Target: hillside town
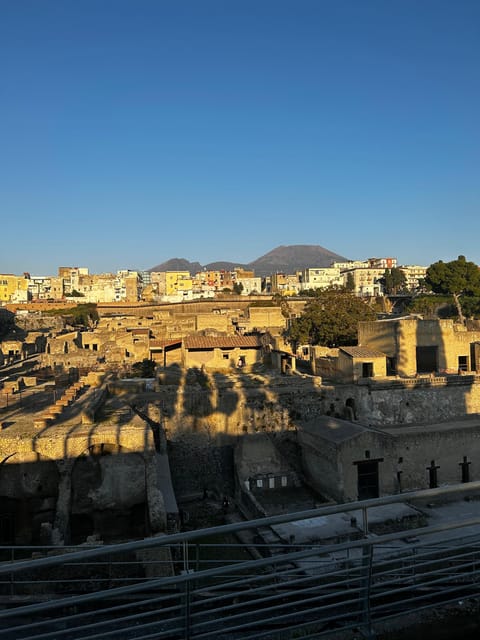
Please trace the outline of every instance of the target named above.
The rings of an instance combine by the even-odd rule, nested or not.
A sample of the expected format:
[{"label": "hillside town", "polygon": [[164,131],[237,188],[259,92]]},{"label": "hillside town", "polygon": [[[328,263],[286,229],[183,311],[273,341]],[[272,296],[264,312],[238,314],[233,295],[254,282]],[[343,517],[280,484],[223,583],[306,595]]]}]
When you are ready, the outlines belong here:
[{"label": "hillside town", "polygon": [[382,283],[386,270],[397,269],[404,277],[404,290],[411,292],[421,291],[427,267],[415,265],[397,265],[397,259],[389,257],[353,261],[335,262],[326,267],[311,265],[292,273],[276,272],[266,276],[256,276],[254,271],[239,267],[228,270],[204,270],[194,273],[183,270],[151,271],[120,270],[115,273],[92,274],[87,267],[59,267],[57,275],[9,274],[0,274],[0,303],[14,303],[19,304],[38,301],[56,302],[67,299],[71,302],[106,303],[124,302],[128,303],[143,302],[154,304],[162,302],[178,302],[209,298],[228,293],[246,296],[259,294],[292,296],[300,294],[306,290],[345,286],[357,296],[367,297],[384,295],[386,287]]},{"label": "hillside town", "polygon": [[[328,268],[307,268],[295,275],[295,284],[273,273],[261,292],[245,294],[254,280],[262,290],[260,279],[241,271],[196,274],[176,272],[150,273],[151,281],[142,290],[143,275],[135,271],[118,274],[115,281],[124,283],[123,299],[102,301],[105,290],[113,294],[113,279],[88,275],[85,268],[59,268],[59,276],[41,281],[26,277],[15,280],[25,284],[25,302],[13,303],[18,287],[0,309],[1,425],[0,452],[8,470],[47,446],[42,455],[52,461],[67,460],[73,474],[77,456],[91,447],[93,427],[95,446],[124,448],[129,429],[134,439],[148,427],[154,439],[146,445],[154,459],[160,448],[170,461],[164,486],[156,489],[171,496],[168,528],[180,526],[178,503],[190,495],[228,495],[249,513],[268,513],[268,507],[250,491],[252,482],[282,490],[294,485],[317,493],[317,500],[351,501],[460,480],[458,468],[464,460],[467,477],[480,480],[472,433],[476,432],[479,407],[480,321],[402,312],[404,300],[412,300],[434,274],[434,267],[402,272],[404,285],[399,295],[382,291],[388,275],[400,270],[392,258],[338,264]],[[34,507],[20,527],[14,494],[10,494],[13,526],[1,529],[11,541],[38,539],[41,516]],[[72,537],[70,500],[54,501],[46,521],[63,541]],[[239,442],[252,435],[269,454],[250,462],[251,449]],[[201,275],[216,296],[185,300],[201,282]],[[90,500],[84,514],[91,521],[92,535],[99,532],[93,515],[100,507]],[[436,456],[429,447],[409,445],[413,428],[416,442],[436,440]],[[479,277],[478,267],[462,258],[449,264],[453,269],[473,265],[473,276]],[[61,454],[67,440],[76,441],[77,455]],[[2,275],[5,298],[15,282]],[[19,485],[5,483],[5,491],[18,494]],[[221,461],[227,449],[238,463]],[[321,333],[321,323],[326,317],[331,333]],[[337,463],[324,455],[333,446]],[[146,291],[155,291],[154,301],[146,301]],[[331,334],[335,316],[344,317]],[[58,453],[49,452],[55,440],[60,448]],[[113,509],[127,509],[123,499]],[[277,433],[276,444],[265,435]],[[434,480],[425,470],[435,467]],[[121,443],[115,434],[121,422]],[[166,530],[161,517],[157,529]],[[145,445],[142,435],[135,447]],[[294,502],[283,507],[295,511]],[[313,289],[315,296],[300,295]],[[144,502],[140,492],[135,501]]]},{"label": "hillside town", "polygon": [[[405,502],[375,507],[373,530],[394,534],[413,527],[428,527],[446,506],[417,504],[410,496],[426,492],[476,488],[480,480],[480,322],[444,272],[460,273],[462,287],[478,295],[480,284],[479,268],[461,256],[456,261],[424,267],[397,267],[395,258],[339,263],[326,267],[308,267],[291,276],[277,273],[261,278],[244,270],[200,272],[120,272],[115,276],[89,275],[87,269],[61,267],[57,277],[1,276],[0,346],[0,542],[7,548],[32,549],[32,557],[44,558],[59,550],[93,548],[161,541],[153,556],[157,580],[182,575],[175,546],[164,546],[169,536],[189,535],[206,527],[245,527],[249,521],[284,519],[283,527],[257,524],[252,535],[236,534],[249,558],[274,557],[314,545],[368,539],[366,522],[347,515],[351,505],[404,498]],[[430,303],[425,313],[409,311],[408,304],[423,297]],[[134,562],[144,579],[152,568],[137,554]],[[446,290],[448,281],[451,291],[450,305],[430,289]],[[58,598],[60,586],[51,586],[47,598]],[[33,585],[29,598],[36,603],[41,593]],[[295,519],[311,513],[304,526]],[[321,511],[337,509],[330,520]],[[478,504],[474,492],[468,509]]]}]

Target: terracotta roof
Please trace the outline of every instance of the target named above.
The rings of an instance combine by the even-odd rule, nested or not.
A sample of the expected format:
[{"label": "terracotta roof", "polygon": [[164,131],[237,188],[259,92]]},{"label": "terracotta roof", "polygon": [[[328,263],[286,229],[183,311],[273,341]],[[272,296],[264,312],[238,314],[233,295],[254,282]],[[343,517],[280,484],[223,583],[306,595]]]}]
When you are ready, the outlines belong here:
[{"label": "terracotta roof", "polygon": [[352,347],[340,347],[340,350],[344,352],[354,358],[368,358],[387,357],[383,352],[366,347],[358,346],[354,346]]},{"label": "terracotta roof", "polygon": [[189,336],[184,339],[185,348],[190,349],[229,348],[257,348],[261,346],[261,342],[259,336],[235,336],[217,337]]},{"label": "terracotta roof", "polygon": [[149,345],[150,348],[163,348],[161,349],[171,346],[176,345],[180,346],[182,341],[181,339],[167,340],[163,339],[153,339],[155,340],[150,340]]},{"label": "terracotta roof", "polygon": [[151,329],[149,328],[135,328],[131,330],[131,333],[134,335],[150,335],[151,331]]}]

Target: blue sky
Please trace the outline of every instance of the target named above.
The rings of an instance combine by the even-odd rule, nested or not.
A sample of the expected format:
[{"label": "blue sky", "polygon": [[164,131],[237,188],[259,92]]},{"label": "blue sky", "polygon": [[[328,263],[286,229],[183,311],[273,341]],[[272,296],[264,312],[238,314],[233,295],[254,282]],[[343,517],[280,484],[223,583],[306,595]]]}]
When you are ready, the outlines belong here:
[{"label": "blue sky", "polygon": [[248,262],[283,244],[318,244],[350,259],[395,255],[401,264],[424,264],[455,259],[460,253],[480,264],[480,2],[473,0],[0,0],[0,272],[55,273],[59,265],[88,266],[92,272],[149,268],[169,258],[182,257],[202,263],[219,260]]}]

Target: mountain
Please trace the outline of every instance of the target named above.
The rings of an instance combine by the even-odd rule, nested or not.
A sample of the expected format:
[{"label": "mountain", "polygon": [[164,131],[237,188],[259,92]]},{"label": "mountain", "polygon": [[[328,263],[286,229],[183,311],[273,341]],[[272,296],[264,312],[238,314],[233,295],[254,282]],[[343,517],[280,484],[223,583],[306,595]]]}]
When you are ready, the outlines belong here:
[{"label": "mountain", "polygon": [[329,267],[333,261],[346,261],[346,258],[330,251],[318,245],[289,245],[287,246],[280,246],[252,262],[249,263],[248,267],[254,270],[256,275],[263,276],[278,272],[291,274],[308,267]]},{"label": "mountain", "polygon": [[266,276],[278,272],[292,274],[296,271],[310,267],[329,267],[333,261],[346,261],[346,258],[318,245],[288,245],[278,247],[266,254],[247,264],[236,263],[225,261],[213,262],[203,266],[196,262],[190,262],[186,259],[174,258],[153,267],[148,271],[189,271],[192,275],[203,270],[224,270],[229,271],[239,267],[254,270],[256,276]]},{"label": "mountain", "polygon": [[205,265],[205,269],[215,271],[222,271],[220,270],[228,271],[232,271],[236,268],[241,268],[248,269],[248,265],[241,263],[236,263],[225,261],[220,261],[214,262]]},{"label": "mountain", "polygon": [[198,262],[189,262],[188,260],[181,258],[173,258],[164,262],[149,269],[148,271],[152,272],[173,271],[189,271],[192,275],[204,269]]}]

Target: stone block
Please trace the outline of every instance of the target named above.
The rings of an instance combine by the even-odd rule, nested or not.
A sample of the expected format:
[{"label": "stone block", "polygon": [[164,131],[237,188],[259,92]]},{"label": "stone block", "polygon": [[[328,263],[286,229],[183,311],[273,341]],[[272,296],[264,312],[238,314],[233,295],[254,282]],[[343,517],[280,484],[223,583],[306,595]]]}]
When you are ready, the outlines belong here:
[{"label": "stone block", "polygon": [[47,419],[43,417],[35,419],[34,420],[33,424],[35,429],[41,429],[45,428],[50,425],[50,420]]}]

